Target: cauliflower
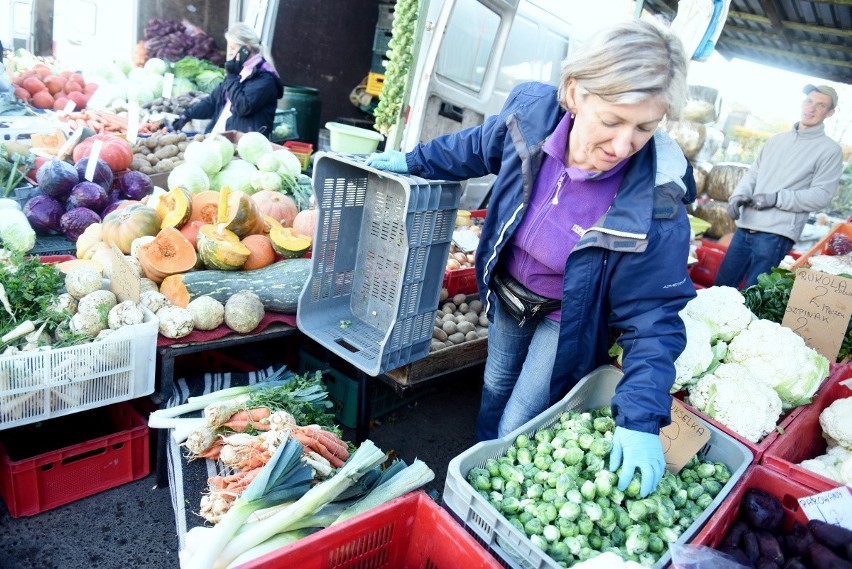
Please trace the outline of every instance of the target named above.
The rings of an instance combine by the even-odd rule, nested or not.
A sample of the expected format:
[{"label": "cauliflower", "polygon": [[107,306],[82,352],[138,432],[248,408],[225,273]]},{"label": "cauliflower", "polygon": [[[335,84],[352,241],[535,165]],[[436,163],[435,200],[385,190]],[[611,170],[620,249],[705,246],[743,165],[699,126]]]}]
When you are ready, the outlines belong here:
[{"label": "cauliflower", "polygon": [[773,388],[778,392],[786,410],[809,403],[812,397],[829,372],[829,363],[826,358],[806,345],[803,339],[790,329],[768,320],[755,319],[730,342],[727,354],[723,360],[727,363],[737,363],[747,368],[750,375]]},{"label": "cauliflower", "polygon": [[826,454],[810,459],[802,461],[799,466],[842,484],[852,484],[852,452],[844,447],[838,446],[829,446]]},{"label": "cauliflower", "polygon": [[687,342],[684,350],[675,362],[676,377],[675,382],[671,389],[672,394],[692,384],[708,369],[713,361],[713,351],[711,345],[711,332],[709,326],[702,321],[690,317],[685,310],[679,314],[685,325]]},{"label": "cauliflower", "polygon": [[745,305],[744,297],[736,288],[724,286],[715,286],[698,290],[695,298],[688,302],[685,308],[688,315],[695,319],[705,322],[710,329],[713,342],[720,339],[727,342],[748,326],[755,316]]},{"label": "cauliflower", "polygon": [[782,402],[778,394],[769,386],[753,378],[747,369],[737,364],[722,364],[713,372],[705,375],[694,385],[689,387],[689,403],[705,414],[718,421],[749,441],[756,443],[774,429],[782,411]]},{"label": "cauliflower", "polygon": [[852,396],[849,397],[837,399],[822,411],[819,417],[819,421],[823,431],[823,435],[831,446],[838,445],[852,451]]}]

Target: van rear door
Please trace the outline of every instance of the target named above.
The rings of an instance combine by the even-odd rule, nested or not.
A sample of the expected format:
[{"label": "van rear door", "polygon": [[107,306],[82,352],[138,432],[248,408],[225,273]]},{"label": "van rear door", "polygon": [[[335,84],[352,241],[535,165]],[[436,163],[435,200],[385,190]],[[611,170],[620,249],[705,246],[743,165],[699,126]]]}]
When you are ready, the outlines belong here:
[{"label": "van rear door", "polygon": [[[414,68],[414,82],[409,100],[407,119],[400,146],[404,150],[409,150],[418,144],[438,136],[481,124],[485,117],[499,111],[513,87],[524,81],[535,80],[558,84],[561,63],[568,51],[570,30],[567,22],[542,6],[548,0],[446,0],[442,2],[431,2],[425,20],[420,22],[422,37]],[[494,177],[487,177],[466,182],[460,208],[477,209],[483,206]]]}]

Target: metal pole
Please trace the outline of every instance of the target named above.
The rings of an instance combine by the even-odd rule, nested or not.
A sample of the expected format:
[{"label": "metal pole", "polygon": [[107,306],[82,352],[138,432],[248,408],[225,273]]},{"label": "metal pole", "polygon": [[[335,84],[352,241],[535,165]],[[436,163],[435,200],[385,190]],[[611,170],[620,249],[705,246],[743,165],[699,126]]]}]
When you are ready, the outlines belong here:
[{"label": "metal pole", "polygon": [[641,19],[642,12],[644,7],[644,0],[636,0],[633,18],[637,20]]}]

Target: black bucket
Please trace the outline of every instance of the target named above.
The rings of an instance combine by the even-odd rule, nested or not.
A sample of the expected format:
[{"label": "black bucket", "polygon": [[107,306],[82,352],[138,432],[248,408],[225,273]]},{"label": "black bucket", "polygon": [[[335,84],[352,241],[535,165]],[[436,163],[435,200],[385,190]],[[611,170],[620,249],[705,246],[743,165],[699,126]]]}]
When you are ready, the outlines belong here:
[{"label": "black bucket", "polygon": [[278,108],[287,109],[296,108],[296,120],[299,136],[299,140],[313,144],[317,148],[320,125],[321,103],[318,89],[309,87],[286,85],[282,96],[278,102]]}]

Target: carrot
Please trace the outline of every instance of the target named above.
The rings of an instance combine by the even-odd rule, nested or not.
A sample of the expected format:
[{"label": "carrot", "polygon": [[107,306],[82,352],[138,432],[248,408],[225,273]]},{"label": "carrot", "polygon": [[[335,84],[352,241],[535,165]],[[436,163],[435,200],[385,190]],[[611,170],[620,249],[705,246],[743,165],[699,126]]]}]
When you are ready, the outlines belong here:
[{"label": "carrot", "polygon": [[260,431],[267,431],[271,429],[270,426],[259,422],[235,420],[237,421],[228,421],[222,424],[221,427],[226,428],[239,433],[252,429]]},{"label": "carrot", "polygon": [[218,460],[222,449],[225,443],[220,439],[212,445],[201,453],[196,454],[193,458],[207,458],[213,460]]},{"label": "carrot", "polygon": [[266,407],[259,407],[257,408],[240,410],[232,415],[228,420],[231,421],[259,421],[268,417],[271,415],[271,410]]}]

